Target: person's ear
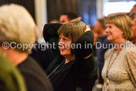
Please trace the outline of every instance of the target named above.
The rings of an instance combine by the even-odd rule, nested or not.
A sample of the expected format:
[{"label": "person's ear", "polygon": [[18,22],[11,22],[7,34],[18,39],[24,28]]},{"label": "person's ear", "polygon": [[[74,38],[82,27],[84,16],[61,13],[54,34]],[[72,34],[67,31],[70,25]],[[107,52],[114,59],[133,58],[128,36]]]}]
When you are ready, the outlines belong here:
[{"label": "person's ear", "polygon": [[37,26],[35,24],[34,31],[34,39],[33,43],[35,43],[37,39]]}]

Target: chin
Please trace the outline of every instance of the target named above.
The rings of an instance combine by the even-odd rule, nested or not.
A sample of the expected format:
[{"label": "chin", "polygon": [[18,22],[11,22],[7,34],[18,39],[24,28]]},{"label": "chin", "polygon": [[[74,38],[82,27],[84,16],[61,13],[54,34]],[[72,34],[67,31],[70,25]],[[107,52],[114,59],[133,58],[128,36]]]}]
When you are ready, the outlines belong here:
[{"label": "chin", "polygon": [[132,39],[136,39],[136,36],[132,36]]},{"label": "chin", "polygon": [[67,56],[72,54],[69,53],[61,52],[59,53],[63,56]]},{"label": "chin", "polygon": [[110,37],[109,39],[106,40],[111,41]]},{"label": "chin", "polygon": [[63,56],[65,56],[65,54],[61,53],[59,53]]},{"label": "chin", "polygon": [[60,52],[61,55],[64,56],[68,55],[68,54],[64,52]]},{"label": "chin", "polygon": [[112,41],[112,38],[111,37],[107,37],[107,39],[108,41]]}]

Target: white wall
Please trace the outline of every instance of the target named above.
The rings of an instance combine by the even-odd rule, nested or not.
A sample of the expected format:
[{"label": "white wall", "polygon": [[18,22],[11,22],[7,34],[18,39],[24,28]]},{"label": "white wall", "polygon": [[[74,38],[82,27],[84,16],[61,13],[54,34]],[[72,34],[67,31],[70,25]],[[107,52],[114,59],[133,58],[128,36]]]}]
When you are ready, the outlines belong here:
[{"label": "white wall", "polygon": [[97,0],[97,6],[96,7],[97,11],[96,14],[97,12],[97,17],[100,18],[102,18],[102,14],[103,8],[102,9],[103,5],[103,0]]},{"label": "white wall", "polygon": [[39,31],[40,32],[38,36],[41,36],[43,27],[46,23],[47,25],[47,0],[35,0],[35,13],[36,23],[38,27]]}]

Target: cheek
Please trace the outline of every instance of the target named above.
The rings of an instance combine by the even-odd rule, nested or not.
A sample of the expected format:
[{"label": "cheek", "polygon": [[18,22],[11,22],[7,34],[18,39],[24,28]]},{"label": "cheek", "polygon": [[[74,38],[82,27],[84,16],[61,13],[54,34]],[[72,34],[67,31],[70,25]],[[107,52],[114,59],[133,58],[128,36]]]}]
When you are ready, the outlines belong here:
[{"label": "cheek", "polygon": [[71,54],[71,49],[68,49],[67,52],[67,54]]},{"label": "cheek", "polygon": [[62,56],[67,55],[71,55],[71,49],[63,49],[65,50],[60,50],[60,52]]},{"label": "cheek", "polygon": [[109,34],[107,37],[107,40],[111,40],[112,38],[111,34],[110,36]]},{"label": "cheek", "polygon": [[132,28],[133,38],[136,37],[136,27],[134,27]]},{"label": "cheek", "polygon": [[71,45],[70,44],[65,46],[65,50],[66,54],[71,54]]},{"label": "cheek", "polygon": [[136,27],[134,27],[136,26],[132,27],[132,32],[135,33],[136,33]]},{"label": "cheek", "polygon": [[61,49],[60,47],[60,51],[61,55],[70,55],[71,53],[71,48],[70,44],[65,44]]},{"label": "cheek", "polygon": [[109,31],[108,34],[108,36],[112,36],[113,35],[112,31]]},{"label": "cheek", "polygon": [[114,33],[111,32],[113,31],[109,31],[107,35],[107,40],[112,40],[114,37]]}]

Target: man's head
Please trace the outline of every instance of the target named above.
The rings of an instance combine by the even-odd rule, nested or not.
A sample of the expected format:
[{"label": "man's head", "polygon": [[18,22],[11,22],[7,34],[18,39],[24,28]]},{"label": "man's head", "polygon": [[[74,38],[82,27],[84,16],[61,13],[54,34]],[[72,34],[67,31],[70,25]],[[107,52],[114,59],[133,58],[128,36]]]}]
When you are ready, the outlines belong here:
[{"label": "man's head", "polygon": [[95,28],[95,31],[99,34],[97,35],[102,35],[103,32],[105,32],[106,26],[105,27],[105,22],[106,18],[102,18],[97,20],[94,28]]},{"label": "man's head", "polygon": [[131,20],[131,24],[133,35],[132,40],[135,39],[136,39],[136,13],[132,13],[129,15]]},{"label": "man's head", "polygon": [[63,13],[62,15],[61,13],[60,20],[60,24],[62,24],[70,21],[78,17],[76,14],[72,13]]},{"label": "man's head", "polygon": [[136,3],[130,11],[130,13],[135,13],[136,11]]}]

